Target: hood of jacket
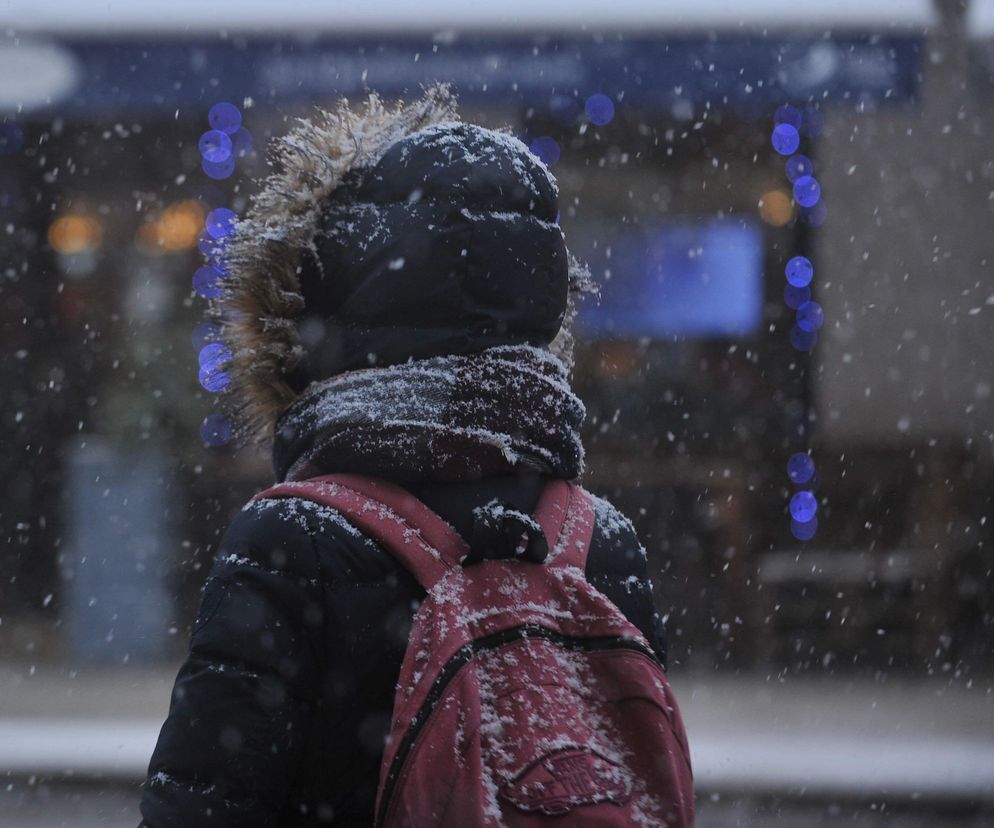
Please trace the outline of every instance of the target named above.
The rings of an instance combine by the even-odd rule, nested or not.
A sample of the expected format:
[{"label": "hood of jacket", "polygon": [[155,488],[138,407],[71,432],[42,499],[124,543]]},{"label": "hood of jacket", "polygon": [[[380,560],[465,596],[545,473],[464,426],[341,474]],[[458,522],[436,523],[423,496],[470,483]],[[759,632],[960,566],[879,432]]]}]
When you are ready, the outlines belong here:
[{"label": "hood of jacket", "polygon": [[[387,106],[374,94],[354,109],[346,100],[305,120],[273,144],[270,151],[275,172],[265,181],[223,247],[224,291],[210,309],[231,359],[226,369],[231,381],[222,396],[243,441],[270,442],[277,419],[311,383],[345,371],[450,353],[470,353],[501,344],[528,344],[548,348],[569,366],[572,355],[571,323],[579,293],[592,289],[588,270],[567,253],[556,219],[556,185],[551,173],[512,136],[461,123],[449,87],[436,84],[415,101]],[[459,197],[446,203],[433,190],[445,187]],[[500,176],[510,169],[517,178],[513,188]],[[459,287],[446,292],[447,280]],[[519,300],[529,290],[530,301]]]}]

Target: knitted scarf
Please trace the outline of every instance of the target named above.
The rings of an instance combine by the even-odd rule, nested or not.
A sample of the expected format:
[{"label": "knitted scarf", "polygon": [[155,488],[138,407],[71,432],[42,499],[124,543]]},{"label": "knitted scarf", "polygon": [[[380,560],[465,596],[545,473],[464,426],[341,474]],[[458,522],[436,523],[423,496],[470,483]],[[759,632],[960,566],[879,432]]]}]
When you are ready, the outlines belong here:
[{"label": "knitted scarf", "polygon": [[282,414],[275,428],[274,463],[277,480],[299,480],[322,474],[345,472],[366,474],[398,481],[459,481],[506,473],[522,466],[563,479],[575,478],[583,471],[583,451],[579,431],[586,409],[570,388],[566,366],[548,351],[529,346],[499,346],[471,355],[432,358],[389,367],[351,371],[312,385]]}]

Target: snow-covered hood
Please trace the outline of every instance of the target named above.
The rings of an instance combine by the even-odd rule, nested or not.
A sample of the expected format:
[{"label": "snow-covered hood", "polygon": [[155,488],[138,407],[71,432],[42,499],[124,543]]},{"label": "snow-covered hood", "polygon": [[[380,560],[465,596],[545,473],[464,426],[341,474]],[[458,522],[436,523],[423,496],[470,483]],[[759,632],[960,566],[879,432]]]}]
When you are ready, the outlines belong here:
[{"label": "snow-covered hood", "polygon": [[[225,291],[212,305],[212,314],[221,326],[221,337],[233,356],[227,371],[232,379],[223,397],[243,438],[263,442],[271,440],[277,418],[299,395],[290,374],[307,357],[298,322],[306,311],[300,275],[309,251],[319,258],[315,238],[327,204],[344,182],[356,178],[349,173],[376,165],[388,150],[403,138],[438,125],[459,121],[455,101],[447,86],[435,85],[416,101],[387,106],[374,93],[356,109],[344,100],[331,110],[321,110],[272,143],[270,151],[275,172],[264,182],[245,217],[237,222],[224,253]],[[563,327],[549,348],[569,363],[572,347],[569,324],[573,317],[575,295],[591,286],[587,269],[569,257],[569,306]]]}]

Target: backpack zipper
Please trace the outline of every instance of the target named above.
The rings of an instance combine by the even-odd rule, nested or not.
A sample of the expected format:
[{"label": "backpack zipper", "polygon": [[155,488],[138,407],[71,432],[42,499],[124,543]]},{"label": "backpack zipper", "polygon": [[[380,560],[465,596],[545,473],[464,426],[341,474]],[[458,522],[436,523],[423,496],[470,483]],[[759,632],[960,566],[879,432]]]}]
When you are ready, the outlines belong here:
[{"label": "backpack zipper", "polygon": [[521,625],[469,642],[461,647],[446,663],[434,682],[428,695],[409,726],[393,759],[384,782],[383,793],[375,824],[376,828],[384,826],[392,797],[403,766],[415,743],[418,736],[443,695],[446,688],[456,675],[475,655],[522,639],[541,639],[551,641],[566,649],[590,652],[601,650],[625,649],[637,652],[645,656],[662,669],[661,663],[653,651],[636,640],[617,636],[586,637],[568,636],[551,629],[536,625]]}]

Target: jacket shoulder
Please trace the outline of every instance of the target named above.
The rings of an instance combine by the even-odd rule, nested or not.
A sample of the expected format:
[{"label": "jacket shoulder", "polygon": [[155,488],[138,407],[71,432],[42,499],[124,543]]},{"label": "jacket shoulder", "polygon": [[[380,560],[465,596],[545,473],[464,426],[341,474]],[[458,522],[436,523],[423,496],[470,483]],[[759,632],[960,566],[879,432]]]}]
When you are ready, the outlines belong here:
[{"label": "jacket shoulder", "polygon": [[320,577],[326,581],[375,581],[396,570],[397,566],[392,559],[378,544],[355,527],[338,510],[305,498],[292,497],[268,498],[264,497],[247,503],[232,521],[221,545],[220,557],[236,558],[243,554],[252,559],[269,558],[269,563],[284,561],[297,571],[306,564],[305,557],[310,556],[310,565],[320,568]]},{"label": "jacket shoulder", "polygon": [[[595,526],[591,544],[591,555],[597,553],[596,564],[599,571],[616,574],[627,573],[644,575],[646,566],[646,552],[639,539],[632,521],[606,499],[587,492],[595,509]],[[588,568],[592,562],[588,562]]]},{"label": "jacket shoulder", "polygon": [[359,539],[362,535],[335,509],[305,498],[292,497],[262,498],[247,502],[232,520],[228,533],[234,538],[256,535],[295,536],[301,537],[330,532],[344,538]]},{"label": "jacket shoulder", "polygon": [[611,503],[605,499],[591,495],[595,510],[596,522],[588,554],[587,575],[589,582],[606,595],[643,634],[652,647],[664,668],[667,660],[667,644],[662,619],[656,609],[652,594],[652,584],[647,571],[647,556],[631,521]]}]

